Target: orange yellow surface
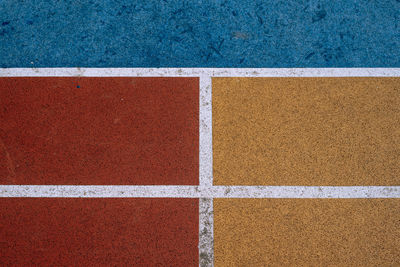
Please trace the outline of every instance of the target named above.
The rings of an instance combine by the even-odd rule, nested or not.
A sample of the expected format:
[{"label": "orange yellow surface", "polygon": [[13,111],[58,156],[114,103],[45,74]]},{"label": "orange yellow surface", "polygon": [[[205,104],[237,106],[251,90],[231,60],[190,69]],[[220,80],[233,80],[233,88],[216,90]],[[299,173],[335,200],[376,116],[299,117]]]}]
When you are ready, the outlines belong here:
[{"label": "orange yellow surface", "polygon": [[214,185],[342,185],[346,186],[361,185],[400,185],[400,78],[354,78],[212,78],[213,94],[213,157]]},{"label": "orange yellow surface", "polygon": [[400,257],[400,199],[214,199],[215,267],[229,266],[398,266]]}]

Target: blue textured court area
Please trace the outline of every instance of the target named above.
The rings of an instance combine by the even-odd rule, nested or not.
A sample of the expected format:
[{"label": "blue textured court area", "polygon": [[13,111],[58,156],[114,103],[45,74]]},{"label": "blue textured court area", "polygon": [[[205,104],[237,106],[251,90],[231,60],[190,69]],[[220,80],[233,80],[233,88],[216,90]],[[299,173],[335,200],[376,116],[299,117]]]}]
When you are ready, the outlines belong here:
[{"label": "blue textured court area", "polygon": [[224,1],[218,0],[163,0],[134,1],[130,0],[112,1],[67,1],[1,0],[0,5],[0,67],[238,67],[400,67],[400,0],[320,0],[303,1],[297,0],[273,1],[237,0]]}]

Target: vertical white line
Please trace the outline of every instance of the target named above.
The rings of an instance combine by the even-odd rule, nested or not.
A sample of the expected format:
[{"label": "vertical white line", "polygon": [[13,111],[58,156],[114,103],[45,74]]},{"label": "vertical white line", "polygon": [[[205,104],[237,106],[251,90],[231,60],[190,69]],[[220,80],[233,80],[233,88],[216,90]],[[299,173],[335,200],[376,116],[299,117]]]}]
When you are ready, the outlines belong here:
[{"label": "vertical white line", "polygon": [[200,91],[199,95],[200,99],[199,120],[199,187],[210,187],[213,185],[212,160],[212,98],[211,77],[206,75],[201,75],[199,83]]},{"label": "vertical white line", "polygon": [[[212,169],[213,165],[212,159],[212,84],[211,77],[206,74],[201,74],[199,82],[200,91],[199,95],[200,99],[199,122],[199,187],[200,192],[207,191],[213,186],[213,173]],[[199,267],[210,267],[214,266],[214,252],[213,217],[213,198],[199,198]]]},{"label": "vertical white line", "polygon": [[214,267],[214,231],[213,227],[214,223],[213,216],[213,198],[200,198],[199,201],[199,267]]}]

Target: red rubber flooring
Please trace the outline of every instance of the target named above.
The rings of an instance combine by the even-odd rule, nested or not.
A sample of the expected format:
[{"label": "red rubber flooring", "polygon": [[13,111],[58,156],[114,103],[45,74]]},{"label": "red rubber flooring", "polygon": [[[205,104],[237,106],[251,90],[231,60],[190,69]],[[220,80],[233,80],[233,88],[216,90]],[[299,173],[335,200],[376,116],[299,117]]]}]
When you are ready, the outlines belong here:
[{"label": "red rubber flooring", "polygon": [[0,198],[0,266],[160,266],[198,266],[198,199],[134,199],[56,198]]},{"label": "red rubber flooring", "polygon": [[199,135],[198,130],[199,96],[198,78],[84,78],[74,77],[62,78],[58,77],[44,78],[0,78],[0,184],[28,184],[103,185],[198,185],[199,150],[198,145]]}]

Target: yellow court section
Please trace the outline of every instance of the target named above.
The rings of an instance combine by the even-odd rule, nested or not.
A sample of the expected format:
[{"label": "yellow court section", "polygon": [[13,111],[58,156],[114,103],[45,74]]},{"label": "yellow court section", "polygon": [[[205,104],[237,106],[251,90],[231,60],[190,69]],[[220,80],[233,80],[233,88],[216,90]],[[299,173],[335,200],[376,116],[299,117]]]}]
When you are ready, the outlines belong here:
[{"label": "yellow court section", "polygon": [[400,78],[347,77],[347,78],[212,78],[213,154],[214,185],[341,185],[345,186],[362,185],[400,185]]},{"label": "yellow court section", "polygon": [[215,267],[230,266],[380,266],[398,266],[400,257],[400,199],[214,199],[214,229]]}]

